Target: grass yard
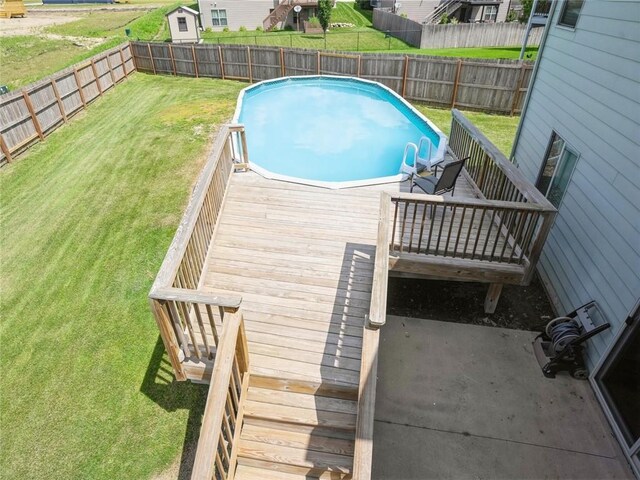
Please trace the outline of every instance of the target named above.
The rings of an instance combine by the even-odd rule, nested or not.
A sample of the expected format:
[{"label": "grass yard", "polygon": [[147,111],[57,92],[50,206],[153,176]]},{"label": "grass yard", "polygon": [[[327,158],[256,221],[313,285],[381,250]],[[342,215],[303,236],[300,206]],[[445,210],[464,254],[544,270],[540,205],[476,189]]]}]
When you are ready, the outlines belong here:
[{"label": "grass yard", "polygon": [[4,478],[124,478],[147,478],[167,468],[181,452],[185,435],[197,435],[207,388],[185,383],[171,383],[168,363],[148,370],[150,362],[159,363],[163,350],[146,297],[180,219],[192,185],[203,163],[206,146],[213,128],[231,117],[241,83],[136,74],[14,163],[0,171],[0,237],[2,345],[0,385],[3,447],[0,456],[0,469]]},{"label": "grass yard", "polygon": [[[515,116],[511,117],[502,115],[489,114],[478,112],[464,111],[464,115],[476,125],[500,150],[508,158],[510,154],[520,116]],[[447,135],[449,135],[451,123],[451,111],[446,109],[431,107],[425,104],[419,103],[414,103],[414,106],[441,129]]]},{"label": "grass yard", "polygon": [[0,43],[0,85],[8,85],[11,90],[24,86],[126,41],[125,28],[131,28],[132,37],[147,40],[163,39],[169,35],[165,30],[165,13],[173,7],[168,6],[145,13],[140,11],[122,12],[85,12],[83,18],[69,23],[48,27],[40,34],[3,37]]},{"label": "grass yard", "polygon": [[[427,49],[419,49],[411,47],[406,49],[394,51],[393,53],[400,53],[420,55],[429,55],[455,57],[470,58],[493,59],[511,59],[518,60],[521,48],[519,45],[512,47],[488,47],[466,48]],[[527,47],[525,54],[525,60],[535,60],[537,56],[538,46]],[[386,50],[380,50],[383,52]]]},{"label": "grass yard", "polygon": [[[0,386],[3,446],[0,456],[0,468],[6,478],[150,478],[170,469],[174,479],[183,445],[194,446],[206,397],[206,387],[174,382],[146,297],[181,217],[215,127],[231,118],[238,93],[246,84],[228,81],[145,75],[137,73],[0,172],[0,299],[2,348]],[[469,117],[507,154],[518,119],[470,112]],[[416,105],[443,130],[449,132],[450,111]]]}]

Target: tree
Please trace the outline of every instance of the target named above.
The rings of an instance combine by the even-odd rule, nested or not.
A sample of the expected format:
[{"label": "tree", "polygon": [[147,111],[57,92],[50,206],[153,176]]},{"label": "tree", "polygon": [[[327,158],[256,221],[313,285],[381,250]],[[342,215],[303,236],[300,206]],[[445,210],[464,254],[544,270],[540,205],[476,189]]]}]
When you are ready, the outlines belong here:
[{"label": "tree", "polygon": [[333,0],[318,0],[318,12],[317,16],[322,27],[325,34],[329,26],[333,7]]},{"label": "tree", "polygon": [[531,12],[533,4],[533,0],[523,0],[521,1],[522,9],[522,13],[520,17],[520,22],[523,23],[527,23],[529,19]]}]

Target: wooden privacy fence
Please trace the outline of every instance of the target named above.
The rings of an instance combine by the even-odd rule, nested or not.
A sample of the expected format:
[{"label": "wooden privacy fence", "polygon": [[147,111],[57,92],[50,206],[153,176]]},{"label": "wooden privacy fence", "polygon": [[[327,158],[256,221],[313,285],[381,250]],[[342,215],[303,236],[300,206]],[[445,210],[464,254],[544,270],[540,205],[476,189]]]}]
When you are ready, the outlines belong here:
[{"label": "wooden privacy fence", "polygon": [[27,148],[35,142],[41,140],[94,100],[119,83],[136,69],[129,44],[124,44],[101,53],[82,63],[66,69],[22,89],[0,96],[0,145],[1,149],[0,166],[11,161],[13,156]]},{"label": "wooden privacy fence", "polygon": [[379,82],[389,87],[407,99],[436,105],[502,113],[512,115],[520,112],[531,76],[533,66],[531,62],[496,60],[475,60],[427,56],[378,54],[345,54],[313,50],[257,46],[225,45],[174,45],[162,43],[131,42],[132,52],[138,70],[150,73],[229,79],[254,82],[287,76],[310,75],[336,75],[353,76]]},{"label": "wooden privacy fence", "polygon": [[201,286],[207,253],[215,232],[231,175],[238,162],[247,161],[244,128],[238,125],[224,125],[219,133],[210,157],[196,185],[182,221],[171,244],[149,295],[152,309],[171,363],[178,380],[190,379],[189,360],[198,361],[212,359],[218,344],[218,328],[223,323],[225,309],[238,309],[241,301],[239,296],[221,297],[205,294],[198,290]]}]

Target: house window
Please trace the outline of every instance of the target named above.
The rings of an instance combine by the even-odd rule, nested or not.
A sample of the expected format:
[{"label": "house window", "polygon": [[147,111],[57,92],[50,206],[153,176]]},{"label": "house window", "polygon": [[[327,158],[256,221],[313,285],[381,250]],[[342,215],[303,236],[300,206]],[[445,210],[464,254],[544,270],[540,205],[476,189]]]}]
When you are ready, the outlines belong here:
[{"label": "house window", "polygon": [[490,5],[485,7],[484,18],[482,19],[486,22],[495,22],[497,17],[498,7],[494,5]]},{"label": "house window", "polygon": [[213,26],[226,26],[228,25],[227,20],[227,15],[226,10],[222,9],[213,9],[215,10],[211,10],[212,18],[212,22]]},{"label": "house window", "polygon": [[572,174],[578,159],[578,154],[565,144],[566,143],[557,133],[553,132],[547,152],[536,186],[549,200],[558,209],[568,185]]},{"label": "house window", "polygon": [[179,17],[177,18],[178,24],[178,29],[180,32],[184,32],[188,31],[186,19],[186,17]]},{"label": "house window", "polygon": [[558,22],[558,25],[575,28],[584,0],[565,0],[562,7]]}]

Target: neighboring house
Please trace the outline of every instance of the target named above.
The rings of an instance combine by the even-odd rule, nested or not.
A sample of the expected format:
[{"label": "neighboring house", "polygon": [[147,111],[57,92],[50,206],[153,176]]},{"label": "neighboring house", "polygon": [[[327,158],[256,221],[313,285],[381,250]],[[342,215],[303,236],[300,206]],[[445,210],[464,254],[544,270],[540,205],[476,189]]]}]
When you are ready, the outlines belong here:
[{"label": "neighboring house", "polygon": [[370,0],[373,7],[378,8],[390,8],[399,15],[405,15],[410,19],[420,23],[438,23],[445,13],[451,18],[455,18],[462,23],[476,23],[485,22],[492,23],[505,21],[510,5],[510,0],[398,0]]},{"label": "neighboring house", "polygon": [[200,40],[200,31],[198,19],[199,13],[191,8],[184,6],[180,6],[166,14],[172,40],[173,43],[198,43]]},{"label": "neighboring house", "polygon": [[[560,315],[592,300],[596,301],[611,329],[589,341],[587,354],[589,366],[596,371],[591,380],[597,392],[606,387],[610,389],[606,395],[598,393],[624,449],[640,476],[640,387],[640,319],[631,320],[640,294],[640,2],[563,0],[555,3],[551,10],[513,148],[512,159],[521,170],[557,207],[559,212],[542,254],[538,270]],[[626,351],[612,345],[618,336],[629,344]],[[607,385],[607,375],[624,380]],[[635,418],[630,426],[621,426],[626,419]]]},{"label": "neighboring house", "polygon": [[[222,31],[225,27],[232,31],[236,31],[243,27],[249,30],[254,30],[259,27],[268,30],[277,27],[281,29],[288,25],[296,29],[299,23],[301,29],[304,21],[317,14],[317,0],[301,0],[290,2],[286,0],[281,1],[277,0],[199,0],[199,7],[203,29],[209,28],[215,31]],[[302,10],[299,14],[294,11],[294,5],[300,5]]]}]

